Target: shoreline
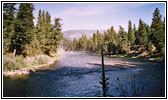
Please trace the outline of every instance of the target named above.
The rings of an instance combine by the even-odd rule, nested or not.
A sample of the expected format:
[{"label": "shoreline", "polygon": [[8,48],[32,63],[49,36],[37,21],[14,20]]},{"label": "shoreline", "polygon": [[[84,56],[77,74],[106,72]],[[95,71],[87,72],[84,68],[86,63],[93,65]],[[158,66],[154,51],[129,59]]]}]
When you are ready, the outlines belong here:
[{"label": "shoreline", "polygon": [[27,68],[22,68],[17,70],[5,71],[3,73],[4,76],[8,76],[21,75],[26,75],[27,73],[27,75],[31,72],[35,72],[37,70],[42,67],[49,66],[55,63],[55,61],[59,60],[63,58],[63,56],[59,54],[57,57],[52,57],[52,58],[48,63],[44,64],[37,65],[33,66],[25,67]]},{"label": "shoreline", "polygon": [[[153,57],[149,55],[144,55],[140,54],[136,56],[128,56],[131,54],[125,54],[113,55],[109,55],[105,54],[104,56],[110,58],[124,58],[137,59],[149,61],[154,61],[158,62],[162,61],[161,62],[166,60],[163,59],[158,59],[161,57]],[[101,55],[97,53],[93,53],[92,51],[92,53],[87,51],[84,52],[90,55],[97,56],[101,56]]]}]

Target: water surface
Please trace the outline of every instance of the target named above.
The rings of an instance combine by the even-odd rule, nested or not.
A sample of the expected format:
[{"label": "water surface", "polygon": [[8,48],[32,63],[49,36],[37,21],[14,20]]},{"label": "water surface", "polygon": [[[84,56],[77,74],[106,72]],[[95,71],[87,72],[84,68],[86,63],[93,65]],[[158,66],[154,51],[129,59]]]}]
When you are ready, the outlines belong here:
[{"label": "water surface", "polygon": [[[92,56],[85,53],[77,52],[64,52],[64,57],[56,62],[56,63],[48,68],[42,68],[34,72],[32,72],[28,75],[17,76],[11,77],[3,77],[3,96],[6,97],[94,97],[98,96],[102,93],[101,88],[95,87],[101,85],[99,84],[101,73],[101,64],[95,64],[92,62],[101,62],[101,58],[97,56]],[[165,66],[163,62],[152,62],[135,59],[113,58],[105,58],[105,61],[110,62],[116,62],[120,61],[125,62],[134,63],[136,67],[130,68],[124,68],[120,65],[110,66],[105,66],[106,75],[109,79],[109,89],[108,94],[115,96],[123,96],[121,92],[123,89],[127,90],[127,96],[134,96],[133,88],[131,87],[133,83],[133,76],[136,76],[135,82],[138,96],[147,97],[165,97]],[[123,86],[124,87],[118,86],[120,85],[116,82],[118,77]]]}]

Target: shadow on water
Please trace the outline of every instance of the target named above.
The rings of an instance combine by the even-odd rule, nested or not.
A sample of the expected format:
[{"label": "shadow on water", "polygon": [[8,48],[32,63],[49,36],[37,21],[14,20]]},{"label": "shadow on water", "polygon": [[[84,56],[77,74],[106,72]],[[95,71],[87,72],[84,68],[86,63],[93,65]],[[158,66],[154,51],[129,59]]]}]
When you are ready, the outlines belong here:
[{"label": "shadow on water", "polygon": [[[93,80],[89,74],[90,73],[97,72],[101,72],[100,69],[100,68],[92,70],[91,70],[88,68],[83,68],[61,67],[63,68],[56,69],[52,69],[38,70],[34,72],[30,72],[30,74],[22,77],[14,76],[16,78],[8,77],[4,77],[3,85],[4,83],[3,92],[4,97],[22,97],[29,96],[34,97],[32,96],[39,97],[50,97],[57,96],[55,97],[77,96],[85,96],[85,92],[89,92],[87,91],[85,91],[91,87],[87,88],[87,87],[90,80]],[[88,80],[86,82],[85,76],[87,77],[89,76]],[[84,93],[83,94],[80,92],[84,91]],[[92,81],[90,86],[91,86],[93,82]],[[84,87],[84,88],[81,87],[85,86]]]}]

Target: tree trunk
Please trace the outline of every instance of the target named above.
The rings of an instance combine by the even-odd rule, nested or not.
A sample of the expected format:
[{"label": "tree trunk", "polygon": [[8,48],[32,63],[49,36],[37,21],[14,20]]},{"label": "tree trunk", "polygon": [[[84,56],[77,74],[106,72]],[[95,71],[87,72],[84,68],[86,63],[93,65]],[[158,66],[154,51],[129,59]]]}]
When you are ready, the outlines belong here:
[{"label": "tree trunk", "polygon": [[16,49],[14,49],[13,54],[13,56],[16,56]]}]

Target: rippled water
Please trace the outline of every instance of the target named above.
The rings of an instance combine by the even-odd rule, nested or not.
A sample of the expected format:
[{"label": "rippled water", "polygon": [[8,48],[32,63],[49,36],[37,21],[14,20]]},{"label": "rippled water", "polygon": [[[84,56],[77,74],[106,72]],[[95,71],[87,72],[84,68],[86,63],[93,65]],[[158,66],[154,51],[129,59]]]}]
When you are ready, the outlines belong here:
[{"label": "rippled water", "polygon": [[[64,57],[56,62],[54,65],[46,69],[41,68],[35,72],[33,72],[28,75],[9,77],[3,77],[3,96],[6,97],[95,97],[102,93],[101,89],[94,86],[100,86],[99,82],[101,74],[101,64],[95,64],[92,62],[101,62],[101,58],[96,56],[92,56],[85,53],[77,52],[64,52]],[[135,83],[136,83],[137,92],[138,96],[149,97],[156,96],[154,97],[161,96],[165,97],[165,64],[162,62],[151,62],[135,59],[112,58],[105,58],[105,62],[121,62],[134,63],[136,67],[130,68],[124,68],[120,65],[110,66],[105,66],[106,75],[109,79],[109,89],[108,94],[115,96],[122,96],[121,90],[127,87],[127,96],[134,96],[132,88],[133,76],[136,75],[136,79]],[[124,87],[119,86],[116,81],[118,76],[121,82]]]}]

